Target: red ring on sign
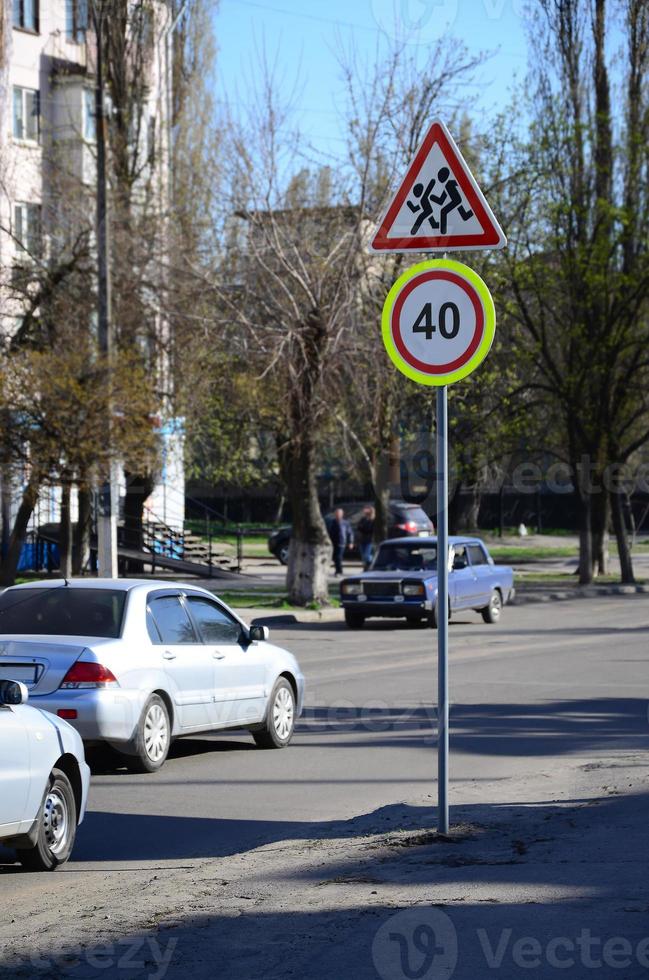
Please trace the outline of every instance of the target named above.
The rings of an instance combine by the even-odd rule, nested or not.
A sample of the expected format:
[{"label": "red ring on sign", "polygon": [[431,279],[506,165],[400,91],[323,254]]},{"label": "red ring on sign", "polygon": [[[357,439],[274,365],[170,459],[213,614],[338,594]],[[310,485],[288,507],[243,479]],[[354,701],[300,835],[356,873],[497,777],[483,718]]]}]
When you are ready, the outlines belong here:
[{"label": "red ring on sign", "polygon": [[[479,347],[484,331],[485,321],[483,307],[478,293],[470,282],[453,272],[445,270],[431,270],[420,274],[409,281],[400,293],[394,305],[391,315],[392,334],[396,348],[405,362],[414,368],[426,374],[444,374],[457,370],[467,363]],[[476,318],[476,326],[471,342],[465,352],[453,361],[440,365],[431,365],[416,358],[406,347],[401,334],[400,316],[405,301],[413,290],[425,282],[439,279],[449,281],[464,290],[473,304]]]}]

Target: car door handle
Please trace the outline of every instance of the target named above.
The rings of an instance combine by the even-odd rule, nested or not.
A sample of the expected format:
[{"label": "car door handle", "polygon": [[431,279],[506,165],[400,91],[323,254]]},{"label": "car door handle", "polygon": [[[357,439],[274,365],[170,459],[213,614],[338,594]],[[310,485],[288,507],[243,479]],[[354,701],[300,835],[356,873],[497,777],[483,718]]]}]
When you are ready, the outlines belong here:
[{"label": "car door handle", "polygon": [[167,660],[171,660],[176,659],[176,654],[168,650],[166,650],[163,654],[163,658]]},{"label": "car door handle", "polygon": [[213,656],[214,659],[219,660],[225,659],[226,655],[226,654],[218,652],[213,652],[212,656]]}]

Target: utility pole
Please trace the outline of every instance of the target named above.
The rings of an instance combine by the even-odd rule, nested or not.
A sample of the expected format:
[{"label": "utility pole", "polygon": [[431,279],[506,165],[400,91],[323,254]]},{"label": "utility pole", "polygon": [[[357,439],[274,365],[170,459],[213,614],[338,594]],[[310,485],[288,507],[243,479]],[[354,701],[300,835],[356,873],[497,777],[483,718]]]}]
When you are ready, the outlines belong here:
[{"label": "utility pole", "polygon": [[[110,246],[106,171],[107,131],[104,100],[103,31],[106,12],[106,0],[93,0],[92,9],[97,52],[95,95],[96,153],[97,254],[98,276],[98,346],[106,364],[110,366],[112,341],[111,322]],[[97,521],[98,572],[99,577],[114,578],[118,577],[117,552],[117,513],[118,493],[116,475],[116,464],[110,459],[110,472],[98,492]],[[106,436],[110,447],[111,433],[110,406],[106,425]]]}]

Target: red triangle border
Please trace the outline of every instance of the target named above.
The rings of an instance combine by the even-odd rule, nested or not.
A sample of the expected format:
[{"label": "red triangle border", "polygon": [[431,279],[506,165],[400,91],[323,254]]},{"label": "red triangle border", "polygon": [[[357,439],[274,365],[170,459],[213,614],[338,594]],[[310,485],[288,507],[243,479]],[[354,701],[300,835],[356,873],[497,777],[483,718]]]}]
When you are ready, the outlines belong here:
[{"label": "red triangle border", "polygon": [[[433,122],[390,205],[371,243],[372,250],[379,251],[410,250],[415,252],[430,249],[473,247],[498,248],[502,240],[500,232],[486,211],[483,202],[476,193],[463,159],[459,157],[440,123]],[[388,234],[405,200],[411,191],[415,178],[435,143],[439,144],[448,164],[483,230],[482,234],[417,237],[389,238]]]}]

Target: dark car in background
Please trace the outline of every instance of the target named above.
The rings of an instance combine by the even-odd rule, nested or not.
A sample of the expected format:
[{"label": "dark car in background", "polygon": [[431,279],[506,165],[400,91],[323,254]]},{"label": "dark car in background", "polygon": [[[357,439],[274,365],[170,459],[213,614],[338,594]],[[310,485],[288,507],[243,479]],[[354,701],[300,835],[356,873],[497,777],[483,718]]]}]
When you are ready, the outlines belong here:
[{"label": "dark car in background", "polygon": [[[398,500],[390,501],[389,508],[388,538],[426,536],[434,532],[434,524],[419,505]],[[285,566],[288,561],[288,551],[292,530],[290,525],[280,527],[268,537],[268,550]],[[371,506],[371,502],[344,503],[337,505],[342,508],[354,532],[366,506]],[[357,544],[355,543],[345,551],[345,560],[360,560]],[[330,510],[324,516],[326,522],[333,518],[334,510]]]}]

